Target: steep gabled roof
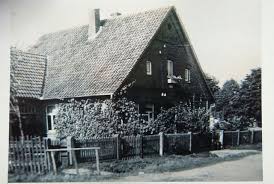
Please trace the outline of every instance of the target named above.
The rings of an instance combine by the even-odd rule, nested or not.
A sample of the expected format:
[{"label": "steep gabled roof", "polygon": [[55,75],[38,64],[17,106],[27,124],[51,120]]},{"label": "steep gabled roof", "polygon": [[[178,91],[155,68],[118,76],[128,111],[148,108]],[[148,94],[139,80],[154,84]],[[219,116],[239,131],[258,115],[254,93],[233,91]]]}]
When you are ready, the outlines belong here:
[{"label": "steep gabled roof", "polygon": [[30,49],[31,52],[47,55],[48,57],[47,71],[45,81],[45,86],[43,96],[44,99],[51,99],[102,95],[109,94],[113,94],[120,86],[147,47],[167,15],[174,7],[167,7],[124,16],[119,16],[115,18],[105,20],[100,32],[95,39],[88,41],[88,25],[72,29],[49,34],[41,37],[37,44]]},{"label": "steep gabled roof", "polygon": [[40,98],[42,95],[43,86],[46,67],[46,57],[42,55],[35,54],[23,52],[19,50],[12,48],[10,52],[11,63],[13,64],[14,68],[11,72],[13,72],[14,78],[16,82],[16,96],[18,97],[31,98]]}]

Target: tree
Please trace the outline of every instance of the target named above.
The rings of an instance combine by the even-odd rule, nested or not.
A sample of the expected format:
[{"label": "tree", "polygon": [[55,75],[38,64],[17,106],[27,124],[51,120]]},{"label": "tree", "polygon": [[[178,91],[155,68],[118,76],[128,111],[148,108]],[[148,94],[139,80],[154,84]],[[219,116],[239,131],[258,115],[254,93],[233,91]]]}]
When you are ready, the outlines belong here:
[{"label": "tree", "polygon": [[261,68],[251,69],[251,74],[248,74],[242,82],[240,86],[236,81],[232,79],[233,80],[226,81],[222,88],[216,95],[216,110],[223,113],[224,119],[228,121],[232,125],[232,129],[243,129],[253,124],[253,125],[257,122],[261,122]]},{"label": "tree", "polygon": [[12,46],[10,56],[11,57],[10,68],[10,108],[15,114],[17,118],[18,122],[19,130],[20,130],[20,134],[22,137],[23,139],[24,135],[22,123],[20,111],[19,102],[18,98],[17,97],[16,98],[17,94],[18,83],[15,76],[15,72],[17,68],[18,64],[18,59],[14,56],[13,52],[18,52],[18,56],[20,53],[20,51],[18,51],[14,48]]},{"label": "tree", "polygon": [[242,83],[239,95],[240,99],[239,104],[241,108],[240,109],[239,114],[245,116],[250,119],[252,118],[256,120],[257,121],[261,122],[261,68],[251,69],[251,74],[247,75]]},{"label": "tree", "polygon": [[228,118],[233,117],[237,112],[237,108],[239,97],[239,92],[240,88],[238,83],[233,79],[232,79],[225,82],[222,88],[219,92],[217,92],[215,96],[216,102],[216,109],[217,111],[221,111],[225,119]]},{"label": "tree", "polygon": [[205,76],[206,82],[212,93],[214,94],[220,90],[220,87],[218,86],[219,82],[215,77],[209,74],[205,74]]}]

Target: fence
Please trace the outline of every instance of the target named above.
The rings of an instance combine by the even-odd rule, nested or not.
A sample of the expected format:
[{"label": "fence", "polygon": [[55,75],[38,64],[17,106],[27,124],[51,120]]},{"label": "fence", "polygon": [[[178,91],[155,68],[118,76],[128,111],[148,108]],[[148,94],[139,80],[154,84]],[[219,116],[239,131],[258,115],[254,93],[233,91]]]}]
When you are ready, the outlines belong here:
[{"label": "fence", "polygon": [[212,149],[213,145],[213,139],[214,133],[206,133],[200,134],[194,133],[192,137],[192,142],[191,140],[192,148],[192,152],[197,152],[208,151]]},{"label": "fence", "polygon": [[260,130],[250,130],[242,131],[236,130],[238,131],[220,131],[219,134],[220,141],[222,145],[224,148],[227,147],[234,146],[242,144],[252,144],[262,142],[262,131]]},{"label": "fence", "polygon": [[[115,137],[107,137],[105,138],[98,138],[100,139],[93,138],[81,140],[75,140],[75,147],[79,148],[92,147],[100,147],[99,154],[99,158],[102,160],[116,159],[117,157],[117,138]],[[76,155],[79,162],[82,162],[91,161],[95,160],[96,156],[93,150],[79,150],[81,151],[76,151]]]},{"label": "fence", "polygon": [[44,141],[39,137],[31,137],[25,136],[27,137],[17,139],[17,138],[10,137],[9,144],[9,172],[12,173],[42,173],[46,172],[48,167],[46,157],[46,153],[45,151],[46,149]]},{"label": "fence", "polygon": [[187,154],[191,152],[191,133],[187,133],[183,134],[165,134],[164,139],[164,153],[171,154]]},{"label": "fence", "polygon": [[[83,148],[86,147],[100,147],[99,156],[101,160],[122,159],[130,159],[136,157],[142,157],[145,155],[159,155],[159,135],[142,136],[138,136],[126,136],[122,137],[118,136],[105,138],[98,138],[79,140],[75,140],[75,147]],[[87,150],[81,150],[76,153],[79,162],[92,161],[96,158],[93,151]]]},{"label": "fence", "polygon": [[[200,134],[185,133],[175,134],[162,134],[155,135],[141,136],[142,135],[134,136],[127,136],[121,137],[119,136],[107,138],[89,139],[79,140],[75,140],[75,146],[80,148],[96,146],[96,147],[100,147],[99,155],[101,160],[120,159],[124,160],[129,159],[136,157],[153,156],[157,155],[170,154],[188,154],[192,152],[197,152],[210,150],[212,147],[212,133]],[[88,150],[82,150],[77,153],[77,159],[79,159],[79,162],[92,161],[95,159],[94,153]]]},{"label": "fence", "polygon": [[[216,149],[213,145],[215,138],[214,139],[215,134],[209,133],[201,134],[191,133],[169,134],[165,134],[161,133],[157,135],[141,136],[142,135],[134,136],[128,136],[120,137],[120,136],[101,138],[93,138],[73,141],[73,147],[77,148],[100,147],[99,154],[100,160],[123,159],[130,159],[136,157],[141,157],[168,154],[188,154],[195,152],[207,151],[212,149]],[[47,160],[46,150],[48,146],[50,147],[47,142],[38,137],[26,137],[23,139],[16,139],[11,137],[9,143],[9,172],[22,173],[44,173],[50,170],[49,157]],[[217,139],[222,146],[223,147],[235,146],[241,144],[250,144],[262,142],[262,130],[253,130],[251,131],[220,131],[217,135]],[[76,153],[76,155],[78,162],[96,161],[96,156],[92,150],[79,149]],[[61,141],[48,143],[53,144],[52,149],[58,148],[59,143],[61,148]],[[63,158],[60,153],[61,163],[63,164],[62,158],[68,162],[70,158],[67,152]],[[65,146],[69,147],[69,141],[67,141]]]}]

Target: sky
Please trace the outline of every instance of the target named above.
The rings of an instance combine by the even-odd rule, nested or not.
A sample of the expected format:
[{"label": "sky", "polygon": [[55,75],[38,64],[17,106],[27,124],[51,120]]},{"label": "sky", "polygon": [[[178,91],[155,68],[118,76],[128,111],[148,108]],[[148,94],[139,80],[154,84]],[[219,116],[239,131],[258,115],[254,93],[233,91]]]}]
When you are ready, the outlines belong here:
[{"label": "sky", "polygon": [[88,11],[95,8],[100,8],[102,18],[108,18],[112,12],[118,12],[125,14],[137,12],[149,9],[153,9],[170,5],[174,5],[180,18],[183,23],[204,72],[213,75],[220,81],[220,86],[225,81],[232,78],[240,82],[249,73],[251,69],[256,68],[261,66],[261,0],[140,0],[136,1],[130,0],[49,0],[9,0],[10,18],[10,27],[11,45],[23,49],[25,49],[35,43],[39,37],[44,34],[83,25],[88,23]]}]

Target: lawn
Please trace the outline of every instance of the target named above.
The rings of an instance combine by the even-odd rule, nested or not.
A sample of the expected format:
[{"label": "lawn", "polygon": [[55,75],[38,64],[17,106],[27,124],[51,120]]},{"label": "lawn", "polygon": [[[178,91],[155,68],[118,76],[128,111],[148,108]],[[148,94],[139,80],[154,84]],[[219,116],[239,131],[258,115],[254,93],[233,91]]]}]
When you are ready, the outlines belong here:
[{"label": "lawn", "polygon": [[168,155],[161,157],[153,157],[137,158],[129,160],[116,160],[105,162],[100,163],[101,175],[98,175],[92,171],[96,171],[95,163],[85,163],[79,164],[80,171],[87,171],[89,172],[83,173],[79,176],[74,174],[66,174],[61,171],[58,175],[49,174],[40,176],[35,175],[29,176],[31,175],[9,175],[9,182],[53,182],[51,181],[60,182],[71,182],[76,181],[80,182],[89,181],[100,181],[122,177],[132,175],[140,175],[146,173],[159,173],[169,171],[176,171],[190,169],[217,163],[219,162],[238,159],[248,155],[255,154],[254,150],[261,151],[261,144],[256,145],[245,145],[233,148],[230,148],[231,152],[238,150],[245,150],[247,151],[242,151],[235,154],[228,154],[224,157],[218,157],[215,153],[206,152],[188,155]]}]

